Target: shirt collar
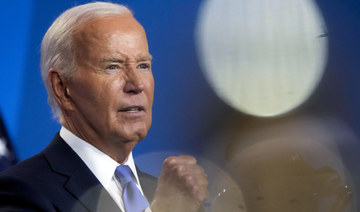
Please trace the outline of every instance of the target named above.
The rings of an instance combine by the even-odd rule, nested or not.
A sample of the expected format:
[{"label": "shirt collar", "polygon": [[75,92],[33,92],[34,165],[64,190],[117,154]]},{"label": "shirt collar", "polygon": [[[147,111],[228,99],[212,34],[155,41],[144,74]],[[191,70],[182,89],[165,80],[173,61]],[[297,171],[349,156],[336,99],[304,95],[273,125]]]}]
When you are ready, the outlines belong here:
[{"label": "shirt collar", "polygon": [[[62,127],[60,131],[60,135],[65,142],[72,148],[85,163],[88,167],[98,179],[105,188],[109,185],[117,166],[121,165],[120,164],[98,149],[94,146],[80,138],[64,127]],[[123,165],[128,165],[131,169],[136,179],[135,178],[137,184],[140,185],[138,176],[135,164],[133,158],[131,151],[127,160]]]}]

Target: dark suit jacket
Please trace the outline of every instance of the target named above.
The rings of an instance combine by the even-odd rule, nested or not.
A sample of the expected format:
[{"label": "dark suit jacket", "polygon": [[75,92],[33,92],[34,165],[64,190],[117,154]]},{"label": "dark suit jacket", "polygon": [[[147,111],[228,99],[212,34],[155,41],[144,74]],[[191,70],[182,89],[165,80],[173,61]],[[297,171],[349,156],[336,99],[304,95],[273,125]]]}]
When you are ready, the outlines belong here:
[{"label": "dark suit jacket", "polygon": [[[0,174],[0,211],[62,211],[66,212],[75,211],[119,211],[119,208],[97,179],[80,158],[64,141],[61,137],[57,134],[49,145],[40,153],[24,161],[12,168]],[[139,178],[145,195],[151,203],[156,187],[156,178],[149,175],[138,170]]]}]

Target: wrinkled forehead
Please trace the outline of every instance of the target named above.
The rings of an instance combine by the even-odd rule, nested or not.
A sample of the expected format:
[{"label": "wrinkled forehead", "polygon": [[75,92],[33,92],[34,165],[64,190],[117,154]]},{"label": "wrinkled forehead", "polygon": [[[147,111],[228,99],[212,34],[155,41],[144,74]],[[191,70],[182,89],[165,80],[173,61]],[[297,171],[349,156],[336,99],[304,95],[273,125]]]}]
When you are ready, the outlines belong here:
[{"label": "wrinkled forehead", "polygon": [[[93,19],[79,26],[73,35],[74,45],[75,49],[74,49],[78,59],[90,59],[93,54],[93,56],[102,51],[117,50],[121,47],[125,52],[127,48],[133,48],[133,51],[148,51],[148,46],[145,31],[139,22],[130,14],[119,15],[115,15],[98,18]],[[118,49],[114,46],[120,47]]]},{"label": "wrinkled forehead", "polygon": [[143,33],[145,36],[145,32],[141,24],[133,17],[131,13],[127,13],[119,15],[110,15],[91,19],[85,22],[80,24],[73,33],[74,40],[85,39],[91,36],[95,38],[100,38],[109,36],[115,33],[124,34],[124,35],[129,34],[139,33],[139,35]]}]

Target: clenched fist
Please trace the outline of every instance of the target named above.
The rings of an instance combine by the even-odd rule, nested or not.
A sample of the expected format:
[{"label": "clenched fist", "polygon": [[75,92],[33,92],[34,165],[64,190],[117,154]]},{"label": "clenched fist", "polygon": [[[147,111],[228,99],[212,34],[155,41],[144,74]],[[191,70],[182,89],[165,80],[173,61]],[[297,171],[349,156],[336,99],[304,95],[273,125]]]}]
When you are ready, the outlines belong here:
[{"label": "clenched fist", "polygon": [[208,180],[203,168],[198,165],[196,159],[190,156],[183,155],[175,157],[173,156],[168,158],[164,161],[162,170],[158,180],[158,184],[153,202],[151,204],[151,210],[154,212],[194,212],[198,210],[201,204],[208,196]]}]

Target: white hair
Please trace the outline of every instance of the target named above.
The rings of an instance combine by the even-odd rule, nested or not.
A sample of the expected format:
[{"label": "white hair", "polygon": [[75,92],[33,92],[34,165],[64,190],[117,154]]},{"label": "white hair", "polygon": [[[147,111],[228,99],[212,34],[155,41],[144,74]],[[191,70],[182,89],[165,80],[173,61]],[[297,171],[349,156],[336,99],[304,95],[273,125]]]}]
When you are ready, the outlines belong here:
[{"label": "white hair", "polygon": [[94,2],[77,6],[76,6],[65,11],[55,20],[46,33],[43,38],[41,46],[41,70],[42,78],[48,94],[48,102],[52,109],[53,117],[59,118],[61,111],[55,99],[50,85],[47,78],[48,78],[49,69],[54,68],[58,69],[60,76],[69,77],[76,71],[76,60],[73,41],[73,33],[80,25],[94,19],[112,15],[133,14],[128,8],[123,5],[105,2]]}]

